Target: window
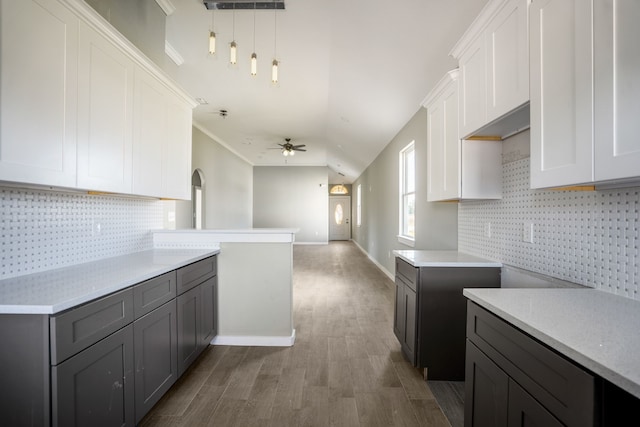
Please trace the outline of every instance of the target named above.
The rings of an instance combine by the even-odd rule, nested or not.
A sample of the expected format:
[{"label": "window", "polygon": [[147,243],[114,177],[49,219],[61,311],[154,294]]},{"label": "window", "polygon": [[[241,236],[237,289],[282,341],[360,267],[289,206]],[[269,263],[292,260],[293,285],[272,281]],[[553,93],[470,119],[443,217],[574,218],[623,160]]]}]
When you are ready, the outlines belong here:
[{"label": "window", "polygon": [[413,247],[415,242],[415,146],[415,142],[413,141],[400,151],[399,160],[399,181],[400,185],[399,192],[400,196],[399,201],[399,231],[398,240],[402,243]]},{"label": "window", "polygon": [[362,206],[361,185],[362,184],[358,184],[357,188],[356,201],[356,223],[357,227],[360,227],[362,222],[361,220]]}]

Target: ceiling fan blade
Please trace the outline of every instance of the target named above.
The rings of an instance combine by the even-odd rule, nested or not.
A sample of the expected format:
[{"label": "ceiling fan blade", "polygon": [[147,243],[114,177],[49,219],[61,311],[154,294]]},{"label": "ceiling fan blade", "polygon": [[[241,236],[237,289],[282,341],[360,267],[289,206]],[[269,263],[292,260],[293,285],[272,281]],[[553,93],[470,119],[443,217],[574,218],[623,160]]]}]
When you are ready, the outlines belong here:
[{"label": "ceiling fan blade", "polygon": [[301,151],[305,152],[308,150],[299,148],[294,148],[295,151]]},{"label": "ceiling fan blade", "polygon": [[302,145],[295,145],[291,146],[295,149],[296,148],[304,147],[307,145],[304,144],[300,144]]}]

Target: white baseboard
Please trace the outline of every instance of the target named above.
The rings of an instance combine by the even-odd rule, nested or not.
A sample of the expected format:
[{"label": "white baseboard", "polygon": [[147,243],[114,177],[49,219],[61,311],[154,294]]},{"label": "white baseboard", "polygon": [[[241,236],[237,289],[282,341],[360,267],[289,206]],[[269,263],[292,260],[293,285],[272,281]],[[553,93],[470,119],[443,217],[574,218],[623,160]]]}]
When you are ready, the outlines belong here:
[{"label": "white baseboard", "polygon": [[290,336],[241,336],[217,335],[211,342],[212,345],[243,346],[259,346],[282,347],[290,347],[294,345],[295,339],[295,328]]},{"label": "white baseboard", "polygon": [[388,277],[393,281],[395,281],[395,279],[394,274],[391,273],[383,266],[368,253],[364,248],[359,245],[357,241],[353,240],[352,241],[377,267]]},{"label": "white baseboard", "polygon": [[295,245],[328,245],[328,241],[322,242],[310,242],[296,241],[292,243]]}]

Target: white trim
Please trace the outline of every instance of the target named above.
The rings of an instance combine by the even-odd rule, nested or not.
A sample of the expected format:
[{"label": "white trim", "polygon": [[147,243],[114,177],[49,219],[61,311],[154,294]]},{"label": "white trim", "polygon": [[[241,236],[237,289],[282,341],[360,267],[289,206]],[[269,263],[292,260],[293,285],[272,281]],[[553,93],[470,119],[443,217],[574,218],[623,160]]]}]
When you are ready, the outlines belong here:
[{"label": "white trim", "polygon": [[155,0],[157,4],[158,4],[165,14],[167,16],[171,15],[176,9],[175,7],[170,0]]},{"label": "white trim", "polygon": [[484,7],[471,24],[449,53],[449,55],[456,59],[460,58],[474,41],[482,35],[482,33],[497,14],[510,0],[490,0]]},{"label": "white trim", "polygon": [[178,66],[180,66],[184,63],[184,59],[176,49],[166,40],[165,41],[165,52],[168,57]]},{"label": "white trim", "polygon": [[292,244],[297,245],[328,245],[329,242],[328,241],[320,242],[307,242],[297,241]]},{"label": "white trim", "polygon": [[434,87],[424,99],[421,104],[424,108],[429,108],[434,102],[448,87],[450,83],[458,80],[460,72],[458,67],[454,69],[449,71],[448,71]]},{"label": "white trim", "polygon": [[359,245],[357,241],[353,240],[352,240],[355,245],[367,256],[369,260],[375,264],[389,279],[395,282],[395,279],[394,275],[390,273],[387,269],[374,259],[363,247]]},{"label": "white trim", "polygon": [[405,245],[413,248],[414,246],[415,248],[415,240],[407,237],[406,236],[398,235],[397,238],[398,238],[398,242]]},{"label": "white trim", "polygon": [[260,346],[283,347],[290,347],[294,345],[295,341],[295,329],[293,329],[291,336],[244,336],[222,335],[218,335],[211,340],[211,345],[245,346]]}]

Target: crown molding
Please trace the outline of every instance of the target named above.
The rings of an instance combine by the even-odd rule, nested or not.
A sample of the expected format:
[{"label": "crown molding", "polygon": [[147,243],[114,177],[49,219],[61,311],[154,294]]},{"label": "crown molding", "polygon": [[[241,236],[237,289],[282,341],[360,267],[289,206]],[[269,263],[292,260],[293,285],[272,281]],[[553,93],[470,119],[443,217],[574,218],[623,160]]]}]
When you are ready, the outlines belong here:
[{"label": "crown molding", "polygon": [[175,7],[170,0],[155,0],[156,2],[161,8],[165,14],[167,16],[171,15],[175,11]]},{"label": "crown molding", "polygon": [[165,52],[170,59],[178,66],[180,66],[184,63],[184,59],[180,54],[169,42],[165,40]]}]

